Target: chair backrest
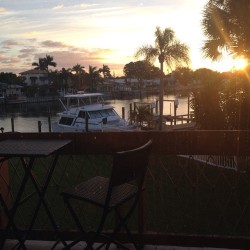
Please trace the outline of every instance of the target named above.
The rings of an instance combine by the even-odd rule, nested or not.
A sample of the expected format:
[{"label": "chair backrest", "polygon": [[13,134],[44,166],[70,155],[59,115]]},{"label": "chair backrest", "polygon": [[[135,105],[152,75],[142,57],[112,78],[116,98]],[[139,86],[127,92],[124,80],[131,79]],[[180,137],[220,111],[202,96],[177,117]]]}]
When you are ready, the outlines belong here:
[{"label": "chair backrest", "polygon": [[140,147],[131,150],[118,152],[114,155],[113,167],[111,176],[110,181],[110,186],[116,186],[122,184],[126,182],[137,181],[139,185],[143,184],[148,165],[149,157],[152,146],[152,140],[149,140],[148,142]]}]

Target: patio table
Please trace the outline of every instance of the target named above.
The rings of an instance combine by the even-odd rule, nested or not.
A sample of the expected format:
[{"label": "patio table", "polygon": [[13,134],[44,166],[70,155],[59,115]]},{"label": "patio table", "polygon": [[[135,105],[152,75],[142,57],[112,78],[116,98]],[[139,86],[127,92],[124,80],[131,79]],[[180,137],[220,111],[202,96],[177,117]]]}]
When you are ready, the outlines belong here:
[{"label": "patio table", "polygon": [[[47,215],[56,233],[58,232],[58,228],[56,223],[45,197],[46,192],[56,165],[58,158],[60,154],[60,149],[67,145],[71,142],[70,140],[58,139],[22,139],[14,140],[11,139],[9,140],[0,141],[0,156],[3,157],[2,160],[16,157],[20,159],[24,168],[25,172],[15,199],[14,199],[12,207],[8,208],[0,194],[0,206],[1,202],[8,217],[8,222],[3,232],[2,238],[0,244],[0,249],[4,249],[4,245],[9,233],[12,228],[19,242],[19,247],[25,249],[25,241],[29,234],[32,229],[37,217],[40,208],[43,203],[44,207]],[[31,221],[24,235],[17,227],[14,222],[14,219],[19,206],[33,195],[33,193],[27,196],[21,200],[28,180],[31,180],[35,189],[35,193],[37,194],[39,198],[33,213],[31,217]],[[35,159],[42,157],[46,157],[51,155],[52,159],[45,178],[43,184],[40,184],[36,179],[32,173],[32,170],[34,166]]]}]

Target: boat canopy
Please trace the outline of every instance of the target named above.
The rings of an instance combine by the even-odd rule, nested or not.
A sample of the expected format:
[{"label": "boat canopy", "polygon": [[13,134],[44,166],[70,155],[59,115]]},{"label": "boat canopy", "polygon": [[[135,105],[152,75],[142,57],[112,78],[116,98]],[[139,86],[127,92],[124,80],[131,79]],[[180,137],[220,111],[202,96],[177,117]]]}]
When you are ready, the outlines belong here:
[{"label": "boat canopy", "polygon": [[103,95],[102,93],[85,93],[83,94],[69,94],[64,96],[64,97],[66,100],[66,108],[64,105],[62,101],[60,100],[65,109],[65,110],[69,110],[70,107],[76,106],[78,107],[84,105],[98,104],[102,104],[104,102]]}]

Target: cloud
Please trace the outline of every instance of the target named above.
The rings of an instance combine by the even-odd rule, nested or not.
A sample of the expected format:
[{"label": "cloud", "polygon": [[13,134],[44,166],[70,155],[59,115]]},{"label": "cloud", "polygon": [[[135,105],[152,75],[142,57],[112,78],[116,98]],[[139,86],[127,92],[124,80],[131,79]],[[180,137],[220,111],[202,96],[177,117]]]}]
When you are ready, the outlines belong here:
[{"label": "cloud", "polygon": [[0,40],[0,52],[6,52],[0,58],[0,69],[19,74],[22,71],[32,69],[32,62],[38,62],[39,58],[43,58],[47,55],[53,56],[54,60],[57,64],[57,70],[61,70],[61,68],[70,68],[79,63],[87,69],[90,65],[94,67],[101,68],[104,63],[109,66],[113,73],[123,66],[120,61],[116,63],[112,58],[112,55],[116,54],[114,57],[121,58],[114,49],[109,48],[104,45],[103,48],[93,47],[85,47],[85,41],[76,45],[70,44],[70,41],[65,41],[58,39],[47,39],[42,40],[36,36],[31,35],[30,38],[18,38],[17,40],[11,39]]},{"label": "cloud", "polygon": [[38,40],[34,38],[29,38],[31,39],[27,39],[25,40],[33,44]]},{"label": "cloud", "polygon": [[0,52],[0,59],[1,61],[4,57],[5,56],[5,52],[1,51]]},{"label": "cloud", "polygon": [[83,3],[85,4],[80,4],[80,7],[84,9],[87,9],[93,7],[98,6],[98,4],[87,4]]},{"label": "cloud", "polygon": [[29,53],[30,54],[35,52],[37,50],[34,48],[23,48],[25,49],[21,49],[20,52],[20,53],[24,54],[25,53]]},{"label": "cloud", "polygon": [[46,41],[41,42],[41,44],[44,48],[45,47],[55,48],[53,47],[58,48],[60,48],[69,47],[61,42],[54,41],[50,40],[46,40]]},{"label": "cloud", "polygon": [[[98,68],[103,66],[101,65],[105,64],[108,64],[107,60],[106,55],[110,53],[112,51],[109,49],[99,49],[101,48],[93,49],[89,50],[84,48],[75,48],[71,50],[64,50],[58,51],[56,50],[43,53],[37,53],[34,55],[35,61],[46,56],[46,54],[52,56],[54,60],[57,64],[57,69],[66,68],[72,68],[74,65],[79,64],[83,66],[87,69],[90,65]],[[112,64],[116,69],[115,64],[113,62]]]},{"label": "cloud", "polygon": [[35,47],[31,47],[27,48],[24,48],[18,51],[21,53],[17,56],[20,58],[30,58],[30,56],[34,54],[37,50]]},{"label": "cloud", "polygon": [[9,49],[13,47],[14,46],[21,46],[24,44],[18,41],[12,40],[5,40],[1,42],[2,47],[5,49]]},{"label": "cloud", "polygon": [[8,57],[10,56],[7,56],[3,57],[5,56],[1,57],[1,63],[7,66],[10,66],[16,63],[19,63],[20,62],[20,58],[19,58],[16,56]]},{"label": "cloud", "polygon": [[[70,45],[55,40],[48,40],[40,41],[30,38],[32,39],[23,39],[18,41],[12,40],[5,40],[0,43],[0,60],[1,70],[5,70],[7,72],[12,72],[17,74],[23,71],[28,70],[32,68],[32,63],[37,61],[47,55],[53,56],[54,60],[57,64],[57,66],[55,69],[61,70],[61,68],[72,68],[74,65],[79,64],[85,67],[85,69],[88,69],[90,65],[94,67],[101,68],[104,63],[109,66],[112,72],[118,72],[119,68],[123,68],[123,66],[120,62],[116,64],[109,56],[117,52],[112,49],[106,48],[93,48],[89,49],[84,47],[78,47]],[[1,52],[1,48],[4,49]]]},{"label": "cloud", "polygon": [[6,9],[2,7],[0,7],[0,14],[6,12]]},{"label": "cloud", "polygon": [[24,32],[22,35],[25,37],[38,37],[45,34],[43,33],[45,32],[37,31],[30,31],[28,32]]},{"label": "cloud", "polygon": [[64,4],[60,4],[55,6],[51,9],[55,10],[62,9],[64,6]]}]

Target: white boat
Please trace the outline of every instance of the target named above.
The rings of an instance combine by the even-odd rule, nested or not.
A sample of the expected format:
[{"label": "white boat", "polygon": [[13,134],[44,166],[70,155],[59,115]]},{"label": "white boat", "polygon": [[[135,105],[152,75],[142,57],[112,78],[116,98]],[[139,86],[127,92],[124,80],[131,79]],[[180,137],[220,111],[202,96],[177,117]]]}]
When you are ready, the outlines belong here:
[{"label": "white boat", "polygon": [[100,132],[111,131],[127,131],[140,130],[134,125],[132,125],[127,121],[123,119],[118,115],[113,106],[104,104],[103,95],[102,93],[80,93],[74,94],[65,95],[64,98],[67,101],[66,106],[61,99],[59,99],[64,107],[64,111],[58,114],[60,117],[59,121],[52,123],[51,127],[53,132],[83,132],[90,131],[94,132],[102,131]]}]

